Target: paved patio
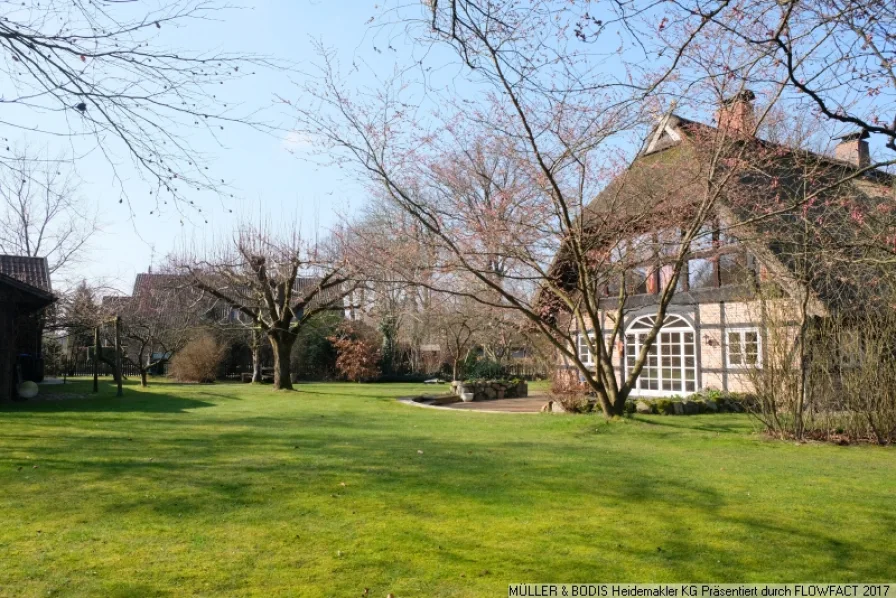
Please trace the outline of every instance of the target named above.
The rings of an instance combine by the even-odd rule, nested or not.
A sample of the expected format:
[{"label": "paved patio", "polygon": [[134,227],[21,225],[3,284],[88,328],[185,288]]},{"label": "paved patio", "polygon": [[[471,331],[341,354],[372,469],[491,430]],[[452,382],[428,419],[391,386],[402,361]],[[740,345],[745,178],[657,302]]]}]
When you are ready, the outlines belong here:
[{"label": "paved patio", "polygon": [[403,401],[422,407],[440,409],[508,413],[538,413],[543,405],[549,400],[545,393],[534,393],[524,398],[517,398],[499,399],[464,403],[460,402],[439,405],[416,402],[412,400]]}]

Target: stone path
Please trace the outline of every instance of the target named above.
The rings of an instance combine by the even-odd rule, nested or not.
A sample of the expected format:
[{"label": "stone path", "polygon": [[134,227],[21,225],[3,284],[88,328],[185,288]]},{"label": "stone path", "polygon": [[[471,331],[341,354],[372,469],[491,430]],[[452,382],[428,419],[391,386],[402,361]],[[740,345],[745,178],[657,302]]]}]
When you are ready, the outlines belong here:
[{"label": "stone path", "polygon": [[489,411],[515,413],[537,413],[549,399],[544,395],[533,394],[527,397],[519,398],[499,399],[466,403],[462,402],[454,403],[447,405],[448,408],[458,410]]},{"label": "stone path", "polygon": [[549,400],[545,393],[530,393],[530,397],[470,402],[469,403],[459,402],[442,405],[420,403],[410,400],[402,401],[422,407],[439,409],[502,413],[538,413],[543,405]]}]

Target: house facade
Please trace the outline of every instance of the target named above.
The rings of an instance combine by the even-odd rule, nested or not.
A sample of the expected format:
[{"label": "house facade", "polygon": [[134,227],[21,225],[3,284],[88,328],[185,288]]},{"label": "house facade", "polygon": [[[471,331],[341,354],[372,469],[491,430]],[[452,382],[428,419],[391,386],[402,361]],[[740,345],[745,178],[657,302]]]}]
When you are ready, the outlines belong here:
[{"label": "house facade", "polygon": [[[624,174],[593,200],[586,210],[614,210],[651,196],[697,195],[704,192],[697,183],[714,167],[706,165],[721,152],[705,151],[706,142],[727,136],[729,156],[716,162],[714,175],[727,168],[722,195],[692,240],[663,321],[633,389],[633,396],[658,397],[689,394],[709,388],[732,392],[753,392],[763,368],[769,364],[796,364],[799,359],[795,338],[804,322],[870,306],[867,293],[880,279],[877,273],[849,267],[840,252],[859,226],[867,226],[863,214],[894,204],[892,177],[869,168],[868,134],[843,135],[833,157],[794,150],[752,137],[752,93],[743,93],[724,104],[717,115],[719,125],[711,127],[668,113],[652,133],[644,150]],[[672,277],[672,258],[685,231],[690,213],[679,222],[636,230],[627,241],[616,243],[602,267],[613,268],[620,245],[640,257],[629,262],[604,285],[596,322],[586,321],[585,327],[571,321],[576,354],[584,366],[596,366],[591,350],[599,334],[611,356],[617,379],[620,383],[630,375],[656,322],[660,298]],[[561,354],[558,374],[582,378],[577,367]]]}]

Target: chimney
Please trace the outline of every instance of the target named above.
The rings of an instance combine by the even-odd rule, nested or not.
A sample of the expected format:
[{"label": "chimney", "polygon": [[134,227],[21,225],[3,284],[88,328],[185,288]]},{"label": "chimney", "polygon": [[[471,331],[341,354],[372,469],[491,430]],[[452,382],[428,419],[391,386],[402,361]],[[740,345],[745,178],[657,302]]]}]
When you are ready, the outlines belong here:
[{"label": "chimney", "polygon": [[871,164],[868,141],[869,134],[865,129],[845,134],[834,138],[840,140],[835,149],[835,155],[836,159],[849,163],[860,168],[866,168]]},{"label": "chimney", "polygon": [[730,98],[723,100],[716,114],[717,128],[739,135],[751,135],[755,134],[756,121],[752,102],[755,98],[755,94],[749,90],[744,90]]}]

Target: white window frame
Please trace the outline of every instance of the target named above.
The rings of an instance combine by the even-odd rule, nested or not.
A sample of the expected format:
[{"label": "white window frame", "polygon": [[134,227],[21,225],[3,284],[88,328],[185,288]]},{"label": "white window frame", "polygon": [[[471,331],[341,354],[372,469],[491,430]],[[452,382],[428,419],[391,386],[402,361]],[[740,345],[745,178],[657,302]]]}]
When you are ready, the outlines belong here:
[{"label": "white window frame", "polygon": [[[594,357],[587,344],[583,346],[583,341],[586,334],[590,338],[594,338],[594,331],[587,331],[586,333],[578,332],[576,335],[576,354],[581,362],[585,365],[594,365]],[[583,350],[585,353],[583,356]]]},{"label": "white window frame", "polygon": [[[761,368],[763,365],[763,341],[761,332],[758,327],[739,327],[735,328],[726,328],[724,332],[725,350],[725,361],[727,369],[745,369],[751,367],[757,367]],[[755,333],[757,340],[757,350],[756,361],[754,364],[746,363],[746,342],[745,337],[746,333]],[[737,334],[739,338],[738,344],[740,353],[743,358],[744,363],[736,364],[731,364],[731,334]]]},{"label": "white window frame", "polygon": [[[576,353],[577,355],[584,365],[592,366],[596,364],[594,357],[589,347],[582,345],[584,334],[580,332],[576,334]],[[608,344],[611,334],[603,334],[604,344],[604,348],[608,347]],[[595,337],[595,333],[594,330],[589,330],[586,334],[592,341]],[[583,350],[587,351],[587,354],[583,357]]]},{"label": "white window frame", "polygon": [[[698,339],[695,329],[686,319],[676,314],[666,315],[666,323],[659,330],[651,350],[656,355],[657,389],[643,388],[649,385],[648,379],[643,376],[648,366],[646,363],[632,391],[633,396],[652,396],[663,397],[678,394],[689,394],[699,390],[700,363],[697,357]],[[660,345],[660,336],[664,333],[679,333],[678,352],[674,355],[670,354],[669,357],[679,357],[681,361],[680,365],[674,367],[680,371],[679,388],[663,389],[664,384],[675,380],[668,380],[661,375],[663,354]],[[647,316],[637,317],[628,327],[623,338],[627,350],[622,357],[622,371],[624,376],[628,375],[631,365],[629,361],[629,347],[633,347],[635,360],[642,349],[642,337],[648,333],[649,328],[635,327],[640,321],[648,321],[656,316]],[[685,361],[689,357],[693,358],[694,363],[693,367],[687,366]],[[684,347],[689,344],[693,346],[693,351],[689,356]],[[686,390],[689,382],[693,382],[693,390]],[[687,373],[693,371],[693,379],[688,379]],[[691,335],[690,344],[686,340],[686,333]]]}]

